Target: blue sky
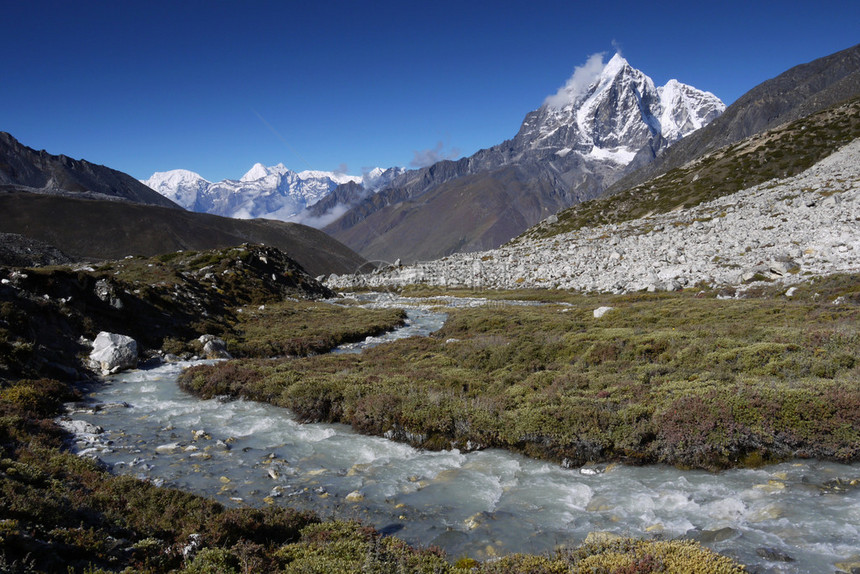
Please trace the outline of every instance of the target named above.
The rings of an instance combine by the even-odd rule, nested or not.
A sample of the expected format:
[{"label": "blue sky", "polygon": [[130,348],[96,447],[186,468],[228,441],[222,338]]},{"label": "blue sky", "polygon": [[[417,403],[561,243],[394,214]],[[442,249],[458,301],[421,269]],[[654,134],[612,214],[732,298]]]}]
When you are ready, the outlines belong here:
[{"label": "blue sky", "polygon": [[525,114],[541,105],[592,54],[605,51],[608,59],[616,49],[659,85],[672,78],[712,92],[729,104],[747,90],[791,67],[860,43],[860,1],[590,2],[390,2],[86,1],[5,1],[0,26],[0,128],[31,147],[103,164],[144,179],[156,171],[187,168],[211,180],[238,178],[256,162],[272,165],[281,162],[292,169],[343,170],[355,175],[370,167],[407,166],[443,157],[468,155],[514,136]]}]

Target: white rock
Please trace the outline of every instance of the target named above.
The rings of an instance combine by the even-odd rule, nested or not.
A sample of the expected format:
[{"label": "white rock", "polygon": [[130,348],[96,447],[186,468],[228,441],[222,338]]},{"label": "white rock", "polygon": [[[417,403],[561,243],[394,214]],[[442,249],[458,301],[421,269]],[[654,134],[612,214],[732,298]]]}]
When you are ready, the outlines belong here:
[{"label": "white rock", "polygon": [[605,306],[601,306],[593,311],[593,314],[594,318],[599,318],[603,317],[606,313],[614,309],[612,308],[614,307]]},{"label": "white rock", "polygon": [[103,429],[100,427],[83,420],[75,420],[61,419],[56,421],[59,426],[68,432],[75,435],[94,435],[103,433]]},{"label": "white rock", "polygon": [[[207,359],[227,359],[232,358],[226,347],[226,343],[221,339],[210,334],[199,336],[198,340],[203,346],[204,355],[205,355]],[[261,306],[261,310],[265,307]]]},{"label": "white rock", "polygon": [[364,496],[361,492],[357,491],[353,491],[346,495],[345,500],[348,502],[359,502],[364,500]]},{"label": "white rock", "polygon": [[99,333],[93,343],[93,350],[89,356],[90,365],[105,375],[115,373],[121,370],[138,367],[138,343],[132,338],[124,335],[104,332]]}]

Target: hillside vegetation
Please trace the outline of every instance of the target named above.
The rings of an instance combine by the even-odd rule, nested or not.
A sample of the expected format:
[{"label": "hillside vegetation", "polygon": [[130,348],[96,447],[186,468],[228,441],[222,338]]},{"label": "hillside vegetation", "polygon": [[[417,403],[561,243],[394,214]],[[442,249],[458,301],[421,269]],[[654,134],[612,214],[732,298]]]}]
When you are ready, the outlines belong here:
[{"label": "hillside vegetation", "polygon": [[798,174],[860,136],[860,97],[850,101],[757,135],[711,153],[649,181],[610,196],[585,202],[559,212],[555,217],[532,228],[519,237],[526,239],[546,238],[577,229],[606,224],[615,224],[640,218],[652,214],[687,208],[742,190],[775,178],[783,178]]}]

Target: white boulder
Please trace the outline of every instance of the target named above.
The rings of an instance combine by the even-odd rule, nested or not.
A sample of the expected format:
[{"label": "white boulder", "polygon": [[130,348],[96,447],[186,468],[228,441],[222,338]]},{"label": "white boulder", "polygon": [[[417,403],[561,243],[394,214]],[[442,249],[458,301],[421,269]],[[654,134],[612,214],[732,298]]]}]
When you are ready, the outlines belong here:
[{"label": "white boulder", "polygon": [[125,369],[136,368],[138,364],[138,343],[132,338],[124,335],[104,332],[99,333],[93,343],[93,349],[89,356],[90,364],[92,368],[100,370],[103,375],[112,374]]},{"label": "white boulder", "polygon": [[[206,334],[198,338],[198,342],[203,345],[203,353],[207,359],[228,359],[232,358],[226,347],[226,343],[221,339],[210,334]],[[259,309],[263,309],[262,305]]]},{"label": "white boulder", "polygon": [[601,306],[593,311],[593,314],[594,318],[600,318],[604,316],[605,314],[613,309],[613,307],[605,306]]}]

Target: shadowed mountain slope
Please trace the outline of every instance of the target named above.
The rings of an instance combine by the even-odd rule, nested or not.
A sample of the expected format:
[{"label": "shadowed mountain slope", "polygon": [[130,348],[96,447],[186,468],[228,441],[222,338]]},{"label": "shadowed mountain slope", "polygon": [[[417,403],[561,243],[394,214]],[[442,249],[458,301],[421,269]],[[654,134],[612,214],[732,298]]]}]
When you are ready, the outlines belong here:
[{"label": "shadowed mountain slope", "polygon": [[386,208],[370,213],[359,225],[349,228],[337,236],[347,244],[351,243],[370,260],[390,262],[402,257],[412,260],[429,260],[459,252],[477,251],[494,248],[529,227],[530,223],[554,213],[568,204],[564,194],[559,194],[547,180],[529,180],[515,166],[484,174],[476,174],[442,184],[418,198],[403,201]]},{"label": "shadowed mountain slope", "polygon": [[351,273],[365,262],[362,257],[322,232],[306,226],[270,220],[240,220],[170,208],[119,201],[98,200],[23,192],[3,185],[0,189],[0,231],[21,235],[57,246],[70,256],[90,260],[117,259],[129,255],[152,255],[183,250],[202,250],[234,246],[244,243],[260,243],[279,248],[296,261],[313,276],[332,273]]}]

